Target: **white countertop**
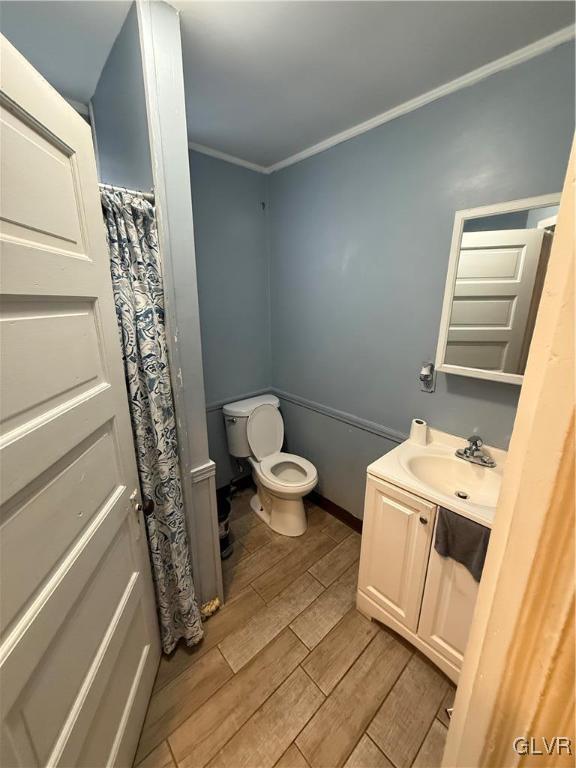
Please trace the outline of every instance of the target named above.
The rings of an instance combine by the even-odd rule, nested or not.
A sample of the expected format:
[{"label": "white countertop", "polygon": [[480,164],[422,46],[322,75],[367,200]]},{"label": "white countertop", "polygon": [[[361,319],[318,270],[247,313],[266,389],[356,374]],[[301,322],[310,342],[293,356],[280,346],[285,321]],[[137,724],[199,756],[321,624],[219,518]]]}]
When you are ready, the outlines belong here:
[{"label": "white countertop", "polygon": [[[417,445],[409,439],[371,464],[367,470],[369,475],[385,481],[488,527],[492,527],[506,455],[505,451],[484,445],[481,449],[496,461],[496,467],[492,468],[476,465],[455,457],[455,449],[464,447],[467,443],[466,439],[428,428],[428,444],[424,446]],[[458,490],[469,494],[469,499],[461,499],[455,495]],[[425,467],[419,478],[411,469],[420,466]],[[426,475],[431,481],[425,482]]]}]

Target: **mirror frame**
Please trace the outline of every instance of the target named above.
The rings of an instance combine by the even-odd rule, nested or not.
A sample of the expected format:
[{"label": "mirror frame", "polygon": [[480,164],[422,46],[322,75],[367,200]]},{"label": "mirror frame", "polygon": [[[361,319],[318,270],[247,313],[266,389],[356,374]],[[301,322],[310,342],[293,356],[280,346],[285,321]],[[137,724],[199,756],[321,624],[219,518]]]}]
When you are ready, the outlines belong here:
[{"label": "mirror frame", "polygon": [[537,208],[558,205],[561,197],[560,193],[554,193],[474,208],[459,210],[455,213],[448,268],[445,287],[435,363],[436,371],[444,373],[521,385],[524,378],[523,374],[506,373],[446,364],[444,360],[457,270],[461,238],[466,220],[504,213],[509,213],[529,208]]}]

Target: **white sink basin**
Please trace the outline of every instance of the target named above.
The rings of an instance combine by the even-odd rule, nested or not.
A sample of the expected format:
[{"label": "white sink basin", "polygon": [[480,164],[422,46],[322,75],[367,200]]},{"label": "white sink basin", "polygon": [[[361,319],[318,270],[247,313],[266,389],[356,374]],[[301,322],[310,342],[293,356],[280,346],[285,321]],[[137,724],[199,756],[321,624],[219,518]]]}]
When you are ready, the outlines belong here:
[{"label": "white sink basin", "polygon": [[492,471],[488,468],[470,463],[456,457],[441,455],[417,455],[408,458],[405,463],[405,468],[421,482],[433,488],[440,493],[473,503],[486,506],[495,507],[497,503],[500,489],[500,474]]},{"label": "white sink basin", "polygon": [[432,502],[445,507],[491,528],[498,500],[506,452],[486,446],[482,448],[496,461],[496,467],[492,468],[473,464],[455,456],[456,449],[465,447],[467,440],[429,428],[427,445],[421,446],[408,439],[369,466],[368,471],[372,476],[393,484]]}]

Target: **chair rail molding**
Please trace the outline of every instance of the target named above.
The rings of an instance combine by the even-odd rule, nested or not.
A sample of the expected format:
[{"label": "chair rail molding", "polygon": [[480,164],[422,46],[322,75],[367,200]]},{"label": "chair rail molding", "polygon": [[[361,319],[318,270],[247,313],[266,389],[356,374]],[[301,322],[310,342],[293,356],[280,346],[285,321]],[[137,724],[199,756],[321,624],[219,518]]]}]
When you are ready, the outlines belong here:
[{"label": "chair rail molding", "polygon": [[319,413],[333,419],[350,425],[364,431],[380,436],[398,444],[403,442],[408,438],[407,434],[372,421],[355,415],[308,399],[273,387],[268,390],[282,400],[283,400]]},{"label": "chair rail molding", "polygon": [[211,412],[219,410],[227,404],[238,401],[258,396],[264,394],[273,393],[272,387],[264,387],[262,388],[245,393],[229,396],[213,402],[206,405],[206,411]]},{"label": "chair rail molding", "polygon": [[195,484],[205,481],[215,476],[216,469],[216,465],[214,461],[210,460],[207,462],[190,469],[190,475],[192,483]]}]

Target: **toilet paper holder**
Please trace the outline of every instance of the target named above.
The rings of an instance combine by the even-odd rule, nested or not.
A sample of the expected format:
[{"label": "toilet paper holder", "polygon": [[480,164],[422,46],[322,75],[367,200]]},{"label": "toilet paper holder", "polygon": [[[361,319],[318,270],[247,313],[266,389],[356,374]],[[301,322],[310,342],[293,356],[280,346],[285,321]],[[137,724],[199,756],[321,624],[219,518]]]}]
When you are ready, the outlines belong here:
[{"label": "toilet paper holder", "polygon": [[421,391],[431,393],[435,391],[435,370],[434,363],[430,362],[424,362],[422,364],[419,376]]}]

